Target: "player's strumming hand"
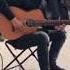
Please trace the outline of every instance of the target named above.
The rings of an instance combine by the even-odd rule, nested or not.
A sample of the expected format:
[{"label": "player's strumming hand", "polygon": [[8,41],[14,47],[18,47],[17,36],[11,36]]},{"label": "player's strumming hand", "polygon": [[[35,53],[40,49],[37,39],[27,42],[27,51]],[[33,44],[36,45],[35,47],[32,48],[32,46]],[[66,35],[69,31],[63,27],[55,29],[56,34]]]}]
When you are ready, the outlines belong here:
[{"label": "player's strumming hand", "polygon": [[14,17],[11,21],[14,28],[14,31],[21,31],[23,29],[23,25],[22,22],[15,17],[15,19]]},{"label": "player's strumming hand", "polygon": [[32,33],[37,31],[37,28],[35,27],[29,27],[26,25],[27,24],[21,21],[15,17],[15,19],[14,17],[11,21],[14,27],[14,31],[16,32],[20,31],[21,32],[28,33],[26,32]]}]

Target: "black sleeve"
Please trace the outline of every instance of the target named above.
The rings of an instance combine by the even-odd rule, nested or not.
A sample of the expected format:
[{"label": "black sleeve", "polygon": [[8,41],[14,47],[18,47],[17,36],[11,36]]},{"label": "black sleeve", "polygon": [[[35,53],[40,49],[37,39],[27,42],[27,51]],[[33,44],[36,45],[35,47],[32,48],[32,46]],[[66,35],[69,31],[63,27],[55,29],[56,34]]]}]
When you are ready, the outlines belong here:
[{"label": "black sleeve", "polygon": [[67,19],[68,21],[69,18],[68,11],[67,7],[63,4],[61,4],[60,7],[60,15],[61,19]]},{"label": "black sleeve", "polygon": [[12,20],[15,16],[14,15],[9,8],[8,3],[4,0],[0,0],[0,12],[6,16],[9,20]]},{"label": "black sleeve", "polygon": [[53,20],[58,19],[60,15],[59,6],[59,0],[47,0],[47,5],[49,9],[51,12],[51,16]]}]

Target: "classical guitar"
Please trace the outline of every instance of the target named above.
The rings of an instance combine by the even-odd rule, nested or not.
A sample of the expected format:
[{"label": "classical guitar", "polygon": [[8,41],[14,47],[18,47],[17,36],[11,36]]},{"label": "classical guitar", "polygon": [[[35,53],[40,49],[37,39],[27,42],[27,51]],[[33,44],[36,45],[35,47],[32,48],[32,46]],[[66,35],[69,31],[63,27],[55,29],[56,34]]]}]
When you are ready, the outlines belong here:
[{"label": "classical guitar", "polygon": [[37,31],[37,28],[33,30],[33,29],[30,28],[33,27],[43,26],[52,25],[59,25],[63,23],[67,25],[70,25],[70,20],[47,20],[45,19],[43,13],[42,15],[42,11],[38,9],[29,11],[28,12],[19,8],[15,7],[10,7],[11,10],[16,17],[24,23],[22,24],[26,23],[29,28],[25,29],[21,30],[23,31],[19,31],[15,32],[13,29],[12,23],[1,13],[0,14],[0,31],[7,39],[12,40],[16,39],[27,34],[32,33]]}]

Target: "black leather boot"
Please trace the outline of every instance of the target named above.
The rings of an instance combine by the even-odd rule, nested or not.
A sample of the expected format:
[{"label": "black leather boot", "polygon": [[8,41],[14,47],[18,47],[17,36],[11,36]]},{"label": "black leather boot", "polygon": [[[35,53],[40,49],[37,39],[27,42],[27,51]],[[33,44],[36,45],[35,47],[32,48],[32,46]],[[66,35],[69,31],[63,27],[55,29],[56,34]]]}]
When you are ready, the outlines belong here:
[{"label": "black leather boot", "polygon": [[[66,70],[62,68],[61,69],[58,65],[57,67],[56,61],[57,57],[56,53],[54,54],[50,54],[49,57],[50,61],[49,59],[50,64],[49,62],[50,66],[50,70]],[[54,55],[55,55],[55,56],[54,57]]]}]

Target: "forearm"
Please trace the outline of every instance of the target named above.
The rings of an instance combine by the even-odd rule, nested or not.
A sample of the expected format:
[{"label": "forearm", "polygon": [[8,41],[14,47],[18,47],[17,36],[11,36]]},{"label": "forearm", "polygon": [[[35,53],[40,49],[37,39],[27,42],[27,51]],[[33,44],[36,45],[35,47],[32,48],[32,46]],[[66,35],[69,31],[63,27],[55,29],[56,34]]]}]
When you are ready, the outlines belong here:
[{"label": "forearm", "polygon": [[9,8],[9,7],[6,1],[4,0],[0,0],[0,12],[4,15],[10,20],[12,20],[15,16],[14,15]]}]

